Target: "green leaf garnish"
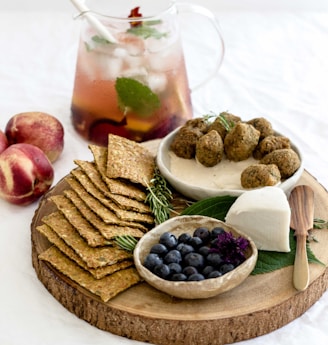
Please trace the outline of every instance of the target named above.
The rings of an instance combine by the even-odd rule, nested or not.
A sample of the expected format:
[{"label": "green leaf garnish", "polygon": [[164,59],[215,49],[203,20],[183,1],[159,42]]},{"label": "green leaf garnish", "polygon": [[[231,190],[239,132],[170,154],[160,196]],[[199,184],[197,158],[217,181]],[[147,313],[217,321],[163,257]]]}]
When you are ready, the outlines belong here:
[{"label": "green leaf garnish", "polygon": [[[256,266],[251,274],[254,275],[259,274],[268,273],[281,268],[289,266],[294,264],[295,257],[296,251],[296,240],[294,235],[294,231],[291,230],[289,237],[291,251],[287,253],[283,253],[270,251],[258,251],[258,260]],[[317,259],[307,244],[307,248],[308,262],[313,263],[319,264],[325,266],[321,261]]]},{"label": "green leaf garnish", "polygon": [[115,88],[118,96],[119,104],[122,110],[126,113],[132,111],[143,117],[147,117],[152,115],[154,111],[160,107],[160,102],[159,98],[149,87],[134,79],[130,78],[121,77],[116,79]]},{"label": "green leaf garnish", "polygon": [[230,208],[237,198],[238,197],[226,196],[217,196],[219,197],[207,198],[200,201],[196,202],[187,208],[182,212],[182,215],[202,215],[212,217],[224,221],[227,213]]},{"label": "green leaf garnish", "polygon": [[[258,260],[252,274],[253,275],[271,272],[294,264],[296,249],[296,240],[293,231],[290,231],[290,244],[291,250],[287,253],[258,250]],[[183,215],[202,215],[212,217],[224,221],[228,211],[237,198],[230,196],[221,196],[204,199],[194,203],[182,212]],[[308,262],[324,265],[321,261],[316,258],[308,244],[307,247]]]},{"label": "green leaf garnish", "polygon": [[[127,32],[143,38],[146,39],[152,37],[156,39],[160,39],[167,36],[169,34],[159,32],[157,29],[149,25],[146,25],[142,24],[144,25],[134,26],[132,27],[127,30]],[[158,24],[155,22],[150,25]]]},{"label": "green leaf garnish", "polygon": [[101,44],[110,44],[113,43],[104,38],[100,36],[96,35],[92,37],[91,40],[96,43]]}]

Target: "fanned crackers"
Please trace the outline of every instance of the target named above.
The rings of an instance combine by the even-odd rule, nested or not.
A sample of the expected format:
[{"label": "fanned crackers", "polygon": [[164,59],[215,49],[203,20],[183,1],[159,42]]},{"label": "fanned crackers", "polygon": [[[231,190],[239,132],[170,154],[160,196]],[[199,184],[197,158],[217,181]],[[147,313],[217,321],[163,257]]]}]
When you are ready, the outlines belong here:
[{"label": "fanned crackers", "polygon": [[73,190],[65,190],[64,194],[76,207],[80,212],[82,216],[86,219],[108,240],[112,240],[116,237],[124,234],[140,238],[146,230],[148,229],[141,224],[134,222],[121,221],[115,214],[112,214],[112,218],[110,222],[109,218],[106,223],[99,217],[88,206]]},{"label": "fanned crackers", "polygon": [[154,225],[154,218],[150,208],[145,202],[147,194],[147,187],[153,177],[155,168],[155,161],[153,155],[141,145],[124,138],[113,135],[109,135],[108,147],[101,147],[94,145],[88,145],[94,157],[94,162],[88,162],[81,160],[75,160],[76,167],[65,179],[68,187],[59,195],[54,195],[49,198],[57,209],[42,218],[42,224],[37,227],[37,231],[49,240],[51,245],[48,249],[39,255],[40,259],[46,261],[62,273],[84,288],[98,296],[105,302],[114,297],[121,292],[141,281],[140,277],[134,267],[132,253],[118,247],[116,243],[116,237],[128,235],[138,239]]},{"label": "fanned crackers", "polygon": [[52,265],[59,271],[80,285],[101,298],[105,302],[106,302],[121,292],[141,281],[141,279],[134,267],[127,268],[116,272],[100,279],[96,279],[86,271],[81,268],[66,256],[56,247],[52,246],[47,250],[40,254],[39,258],[50,263]]},{"label": "fanned crackers", "polygon": [[55,231],[53,231],[48,225],[44,224],[37,227],[37,231],[38,231],[42,234],[55,246],[64,254],[79,265],[82,268],[90,272],[95,279],[100,279],[119,270],[133,266],[133,262],[132,258],[121,261],[115,264],[105,266],[96,268],[92,268],[88,267],[84,261],[80,257],[71,247],[67,245],[65,241],[60,238]]},{"label": "fanned crackers", "polygon": [[75,206],[68,198],[63,195],[56,195],[50,199],[55,203],[57,207],[65,217],[68,221],[79,233],[87,242],[89,246],[93,247],[109,245],[113,242],[105,238],[83,217],[79,211]]},{"label": "fanned crackers", "polygon": [[94,247],[90,247],[64,217],[59,212],[55,212],[43,218],[43,222],[47,225],[69,246],[74,250],[87,265],[88,267],[93,268],[101,267],[114,264],[127,259],[132,259],[132,254],[118,247],[114,246]]},{"label": "fanned crackers", "polygon": [[74,161],[81,169],[92,181],[99,190],[106,196],[117,195],[124,196],[128,198],[137,200],[142,202],[146,199],[146,194],[143,190],[129,182],[118,179],[111,179],[106,176],[107,162],[107,148],[90,145],[89,147],[94,156],[95,162],[90,162],[79,160]]},{"label": "fanned crackers", "polygon": [[[70,172],[76,178],[74,179],[69,177],[65,178],[72,188],[86,203],[90,202],[91,203],[97,201],[98,208],[104,207],[114,211],[118,217],[124,220],[133,220],[152,224],[154,220],[150,214],[150,210],[149,206],[142,202],[136,201],[123,196],[115,195],[108,197],[104,196],[84,173],[83,170],[75,169]],[[103,205],[99,205],[100,202]]]}]

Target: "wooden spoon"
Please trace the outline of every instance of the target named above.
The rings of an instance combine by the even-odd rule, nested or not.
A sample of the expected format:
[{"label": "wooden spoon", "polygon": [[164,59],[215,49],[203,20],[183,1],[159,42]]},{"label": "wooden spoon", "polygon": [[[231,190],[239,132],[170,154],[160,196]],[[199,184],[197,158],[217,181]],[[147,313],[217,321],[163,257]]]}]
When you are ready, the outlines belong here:
[{"label": "wooden spoon", "polygon": [[302,291],[306,289],[309,283],[309,269],[306,245],[308,230],[312,229],[314,216],[314,192],[309,186],[303,185],[294,187],[289,197],[289,204],[291,208],[291,219],[290,226],[295,232],[297,242],[296,245],[296,252],[293,275],[293,282],[294,286],[297,290]]}]

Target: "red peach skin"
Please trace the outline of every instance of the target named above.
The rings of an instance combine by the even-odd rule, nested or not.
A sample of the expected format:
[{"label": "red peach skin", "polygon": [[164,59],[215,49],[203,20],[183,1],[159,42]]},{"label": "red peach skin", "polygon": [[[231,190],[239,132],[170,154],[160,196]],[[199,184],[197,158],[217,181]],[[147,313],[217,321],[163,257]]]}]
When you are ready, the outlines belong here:
[{"label": "red peach skin", "polygon": [[6,136],[4,132],[0,130],[0,153],[2,153],[8,146],[8,141]]},{"label": "red peach skin", "polygon": [[6,126],[5,131],[9,144],[10,145],[17,143],[26,143],[34,145],[40,148],[47,156],[52,163],[57,160],[63,150],[64,144],[64,130],[62,125],[58,119],[49,114],[41,112],[25,112],[14,115],[8,122]]},{"label": "red peach skin", "polygon": [[11,203],[18,205],[26,205],[32,203],[45,193],[51,187],[54,177],[54,170],[51,163],[43,151],[34,145],[26,144],[14,144],[10,146],[0,154],[0,197]]}]

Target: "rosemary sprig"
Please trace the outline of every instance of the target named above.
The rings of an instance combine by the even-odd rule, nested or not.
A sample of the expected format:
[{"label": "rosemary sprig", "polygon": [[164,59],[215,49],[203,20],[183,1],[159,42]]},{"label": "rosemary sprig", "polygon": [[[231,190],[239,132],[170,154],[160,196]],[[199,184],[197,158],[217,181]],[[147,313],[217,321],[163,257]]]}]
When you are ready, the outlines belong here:
[{"label": "rosemary sprig", "polygon": [[121,248],[130,252],[134,252],[133,251],[138,241],[133,236],[129,235],[121,235],[123,236],[119,236],[115,237],[115,241],[117,245]]},{"label": "rosemary sprig", "polygon": [[314,222],[313,227],[315,229],[323,229],[328,227],[328,221],[326,221],[322,219],[318,218],[314,218]]},{"label": "rosemary sprig", "polygon": [[158,224],[162,223],[170,217],[170,213],[172,209],[171,202],[173,196],[171,191],[167,185],[165,178],[161,174],[157,167],[154,172],[154,176],[151,180],[147,188],[148,193],[145,201],[150,207],[155,219],[155,223]]},{"label": "rosemary sprig", "polygon": [[[326,221],[322,219],[318,218],[314,218],[313,223],[313,229],[324,229],[328,228],[328,221]],[[313,231],[309,231],[308,238],[308,242],[312,241],[316,242],[320,242],[319,241],[312,232]]]},{"label": "rosemary sprig", "polygon": [[222,112],[221,114],[220,112],[219,118],[221,123],[224,127],[227,132],[229,132],[234,126],[234,122],[232,121],[228,121],[225,116],[226,112]]},{"label": "rosemary sprig", "polygon": [[211,113],[203,115],[203,119],[207,122],[210,122],[211,119],[216,119],[218,118],[221,123],[226,131],[229,132],[233,127],[235,122],[227,120],[226,116],[225,115],[229,113],[227,112],[222,112],[218,115],[214,113]]},{"label": "rosemary sprig", "polygon": [[205,122],[209,123],[212,119],[217,117],[218,115],[213,112],[211,112],[211,113],[203,115],[203,118]]},{"label": "rosemary sprig", "polygon": [[[145,202],[149,204],[151,210],[155,218],[155,223],[158,224],[162,223],[170,217],[170,212],[172,211],[171,202],[173,196],[171,191],[167,185],[166,181],[157,168],[155,170],[153,179],[151,179],[150,184],[147,189],[148,193]],[[116,244],[121,248],[132,253],[138,241],[133,236],[127,235],[123,235],[121,236],[117,236],[115,239]]]}]

